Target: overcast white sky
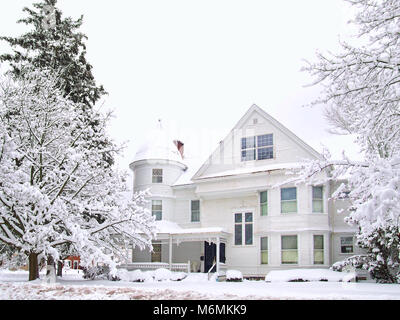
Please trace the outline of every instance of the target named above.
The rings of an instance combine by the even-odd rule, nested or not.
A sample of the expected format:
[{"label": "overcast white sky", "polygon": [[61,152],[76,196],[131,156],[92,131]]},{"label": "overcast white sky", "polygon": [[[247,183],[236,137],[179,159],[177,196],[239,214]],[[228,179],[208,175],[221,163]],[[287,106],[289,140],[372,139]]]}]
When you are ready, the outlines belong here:
[{"label": "overcast white sky", "polygon": [[[81,29],[87,36],[88,60],[94,67],[94,74],[98,84],[102,84],[110,94],[103,99],[104,110],[113,109],[115,116],[110,126],[110,134],[118,142],[129,140],[128,147],[119,162],[120,167],[126,169],[135,152],[149,131],[157,125],[157,120],[162,119],[163,125],[170,133],[185,142],[185,149],[193,156],[205,157],[211,153],[253,103],[258,105],[309,144],[320,152],[322,143],[338,156],[344,148],[350,156],[356,156],[356,150],[348,138],[334,136],[326,132],[327,124],[322,116],[321,108],[303,108],[318,95],[318,88],[304,88],[311,80],[307,74],[299,71],[304,64],[303,59],[313,60],[316,51],[337,50],[339,35],[343,36],[349,33],[348,21],[351,17],[347,4],[340,0],[282,0],[278,1],[234,0],[144,0],[140,1],[132,0],[58,0],[58,6],[66,16],[78,17],[84,14],[84,23]],[[0,35],[12,36],[26,32],[26,26],[15,22],[23,16],[22,7],[31,5],[34,0],[2,0],[0,15]],[[4,44],[0,44],[1,52],[7,49]]]}]

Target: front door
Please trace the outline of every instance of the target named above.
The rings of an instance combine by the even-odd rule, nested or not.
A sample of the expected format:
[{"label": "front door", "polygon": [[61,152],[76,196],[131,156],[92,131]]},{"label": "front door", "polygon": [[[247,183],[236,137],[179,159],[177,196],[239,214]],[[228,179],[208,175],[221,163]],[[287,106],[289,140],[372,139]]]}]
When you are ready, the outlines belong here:
[{"label": "front door", "polygon": [[[216,261],[216,244],[214,243],[204,242],[205,247],[204,248],[205,255],[204,258],[204,272],[207,273]],[[225,243],[220,243],[220,262],[225,263]],[[216,266],[214,266],[214,268],[210,271],[212,272],[216,272]]]}]

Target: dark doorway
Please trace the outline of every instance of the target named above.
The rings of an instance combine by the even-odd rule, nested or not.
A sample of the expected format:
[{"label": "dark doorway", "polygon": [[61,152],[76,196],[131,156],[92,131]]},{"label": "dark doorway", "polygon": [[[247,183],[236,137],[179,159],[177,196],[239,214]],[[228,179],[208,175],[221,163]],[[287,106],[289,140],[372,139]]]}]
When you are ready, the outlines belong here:
[{"label": "dark doorway", "polygon": [[[204,272],[207,273],[214,263],[215,262],[216,254],[216,244],[214,243],[204,242],[205,247],[204,248],[205,255],[204,262]],[[223,263],[225,263],[226,260],[225,255],[225,243],[220,243],[220,257],[219,261]],[[212,272],[216,272],[216,266],[214,266],[214,268],[210,271]]]}]

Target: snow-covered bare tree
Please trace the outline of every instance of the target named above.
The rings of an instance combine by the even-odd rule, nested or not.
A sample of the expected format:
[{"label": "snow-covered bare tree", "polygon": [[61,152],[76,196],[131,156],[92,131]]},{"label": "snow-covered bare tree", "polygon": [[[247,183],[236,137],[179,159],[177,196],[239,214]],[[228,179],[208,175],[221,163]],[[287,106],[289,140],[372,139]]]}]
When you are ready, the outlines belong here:
[{"label": "snow-covered bare tree", "polygon": [[359,246],[367,250],[364,266],[369,269],[374,277],[380,281],[393,282],[400,282],[400,261],[399,257],[400,241],[400,81],[400,0],[348,0],[357,13],[352,21],[359,28],[358,45],[352,45],[343,41],[339,53],[318,54],[317,62],[308,63],[304,70],[308,71],[315,79],[314,83],[323,86],[321,97],[312,104],[326,104],[326,116],[336,133],[354,135],[357,143],[361,148],[365,161],[357,162],[345,157],[339,161],[335,161],[327,155],[323,161],[315,161],[308,164],[301,173],[301,180],[311,182],[319,171],[328,170],[331,180],[344,175],[348,177],[348,185],[342,185],[333,196],[338,197],[344,189],[351,190],[350,195],[351,207],[347,221],[360,227],[357,237]]},{"label": "snow-covered bare tree", "polygon": [[142,248],[151,246],[151,240],[154,236],[154,219],[144,205],[146,201],[146,192],[133,195],[129,193],[124,182],[125,177],[112,169],[103,159],[102,152],[115,153],[114,145],[103,145],[95,149],[88,148],[85,140],[88,136],[93,141],[104,141],[106,118],[99,114],[91,116],[97,118],[103,129],[94,131],[85,121],[86,115],[82,112],[94,112],[77,107],[76,103],[64,97],[62,90],[57,85],[58,79],[52,72],[36,71],[17,78],[10,75],[2,79],[0,89],[0,241],[6,244],[14,250],[29,257],[30,273],[30,281],[37,278],[37,257],[51,258],[55,261],[60,260],[60,252],[80,255],[82,266],[88,266],[98,262],[109,264],[114,270],[118,259],[125,259],[123,248],[133,244]]}]

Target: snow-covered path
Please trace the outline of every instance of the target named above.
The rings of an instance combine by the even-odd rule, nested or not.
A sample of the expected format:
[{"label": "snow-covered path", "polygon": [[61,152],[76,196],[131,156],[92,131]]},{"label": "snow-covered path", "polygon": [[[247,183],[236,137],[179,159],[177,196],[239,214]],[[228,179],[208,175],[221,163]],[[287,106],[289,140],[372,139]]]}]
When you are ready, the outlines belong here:
[{"label": "snow-covered path", "polygon": [[243,299],[256,300],[267,299],[280,300],[307,299],[330,300],[342,299],[361,300],[400,300],[400,285],[367,283],[315,282],[295,282],[267,283],[263,281],[245,281],[241,283],[206,281],[201,274],[186,278],[182,281],[171,281],[138,283],[122,281],[115,282],[99,280],[91,281],[78,279],[77,275],[65,276],[53,285],[44,284],[39,280],[28,283],[26,280],[27,274],[22,273],[6,274],[0,274],[0,300],[7,300],[141,300],[206,300],[210,299],[227,300],[238,300]]}]

